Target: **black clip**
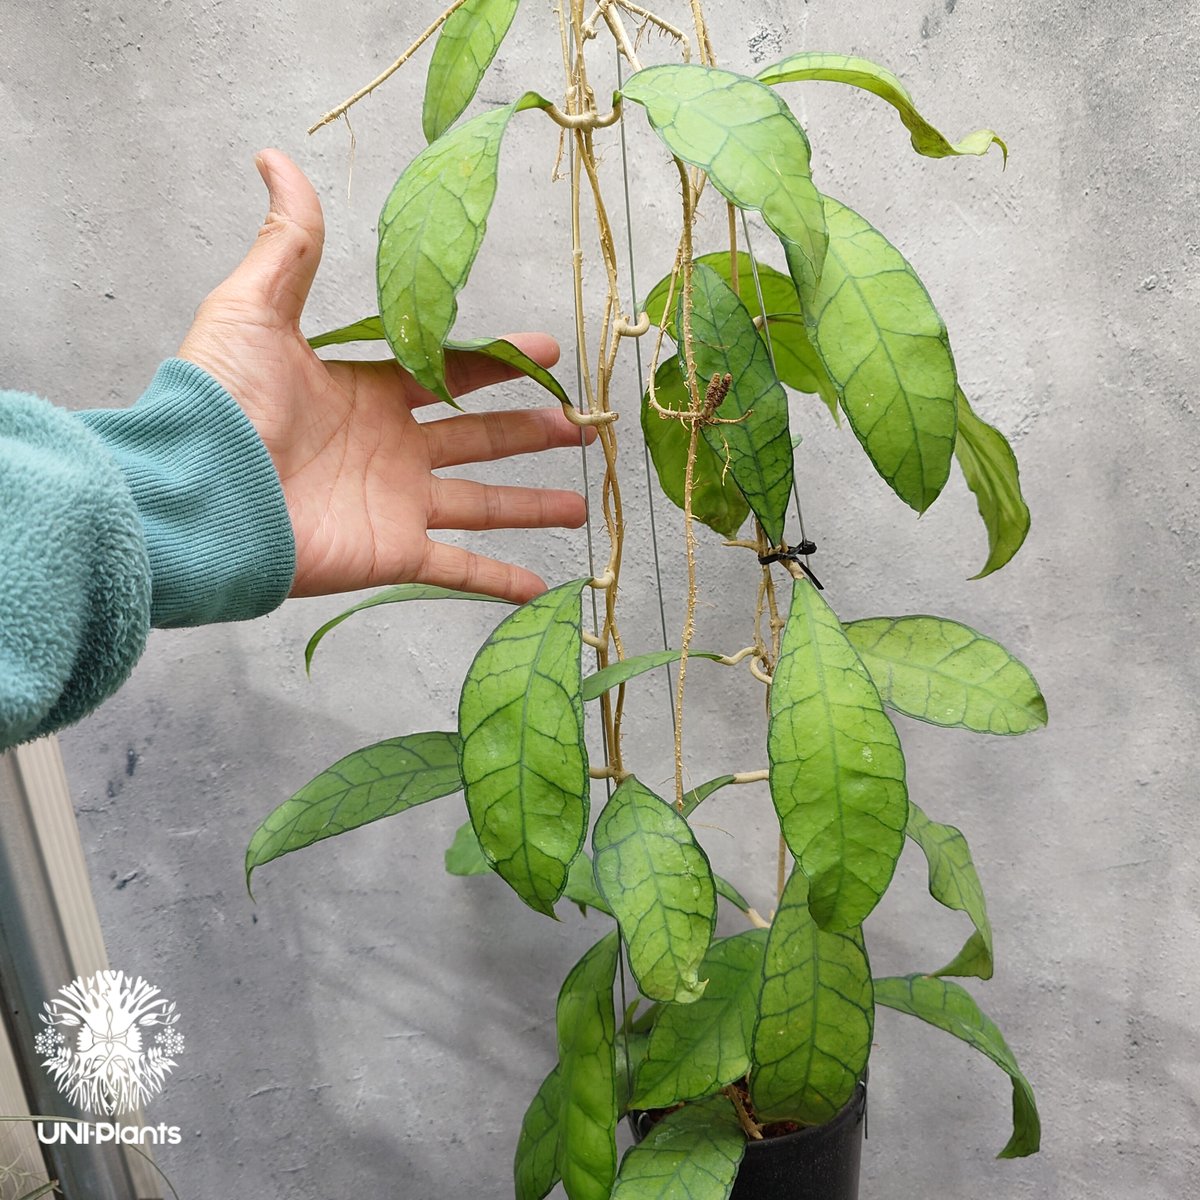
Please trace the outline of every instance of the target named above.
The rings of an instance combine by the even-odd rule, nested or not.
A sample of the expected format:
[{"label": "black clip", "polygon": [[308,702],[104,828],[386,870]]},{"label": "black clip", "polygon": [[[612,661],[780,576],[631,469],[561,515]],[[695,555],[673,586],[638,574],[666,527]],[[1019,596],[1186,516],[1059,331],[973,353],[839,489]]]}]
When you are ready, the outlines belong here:
[{"label": "black clip", "polygon": [[806,539],[795,546],[789,546],[785,545],[780,549],[758,557],[759,563],[764,566],[777,562],[788,562],[797,564],[816,588],[823,591],[823,586],[805,562],[801,561],[801,556],[806,556],[815,553],[817,548],[815,543]]}]

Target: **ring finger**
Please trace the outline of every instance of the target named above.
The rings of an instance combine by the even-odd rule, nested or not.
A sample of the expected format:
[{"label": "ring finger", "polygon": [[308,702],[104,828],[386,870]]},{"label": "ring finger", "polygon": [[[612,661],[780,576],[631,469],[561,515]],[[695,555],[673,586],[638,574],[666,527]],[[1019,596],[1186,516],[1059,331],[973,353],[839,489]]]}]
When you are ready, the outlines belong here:
[{"label": "ring finger", "polygon": [[582,497],[575,492],[538,488],[486,485],[474,481],[434,477],[427,528],[441,529],[481,530],[507,528],[579,527],[586,521],[586,508]]}]

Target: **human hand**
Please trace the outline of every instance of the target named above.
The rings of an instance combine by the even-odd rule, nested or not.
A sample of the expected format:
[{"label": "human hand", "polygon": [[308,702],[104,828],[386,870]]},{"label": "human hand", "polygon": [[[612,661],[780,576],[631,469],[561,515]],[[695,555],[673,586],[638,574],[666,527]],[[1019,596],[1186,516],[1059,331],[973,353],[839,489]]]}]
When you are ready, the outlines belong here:
[{"label": "human hand", "polygon": [[[300,332],[299,320],[321,257],[325,226],[318,197],[301,170],[278,150],[265,150],[255,159],[270,195],[270,210],[253,246],[237,269],[202,302],[178,355],[212,374],[238,402],[259,433],[279,474],[295,535],[297,564],[292,596],[316,595],[402,582],[419,582],[484,593],[522,602],[545,590],[545,583],[530,570],[430,539],[429,530],[578,527],[586,520],[585,500],[572,491],[490,485],[435,476],[436,469],[580,444],[580,432],[557,408],[463,414],[418,423],[411,410],[438,401],[394,362],[338,362],[319,359]],[[457,396],[518,374],[484,355],[447,352],[447,372],[450,391]],[[534,333],[511,338],[525,353],[546,367],[558,360],[558,346],[548,335]]]}]

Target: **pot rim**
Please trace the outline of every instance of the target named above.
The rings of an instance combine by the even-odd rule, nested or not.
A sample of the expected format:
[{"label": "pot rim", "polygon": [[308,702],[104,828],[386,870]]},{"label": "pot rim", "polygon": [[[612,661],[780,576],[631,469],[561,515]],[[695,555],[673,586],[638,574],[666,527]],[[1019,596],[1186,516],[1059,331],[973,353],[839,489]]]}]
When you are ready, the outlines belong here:
[{"label": "pot rim", "polygon": [[[819,1125],[806,1126],[786,1134],[764,1139],[747,1139],[746,1153],[760,1153],[769,1148],[792,1145],[804,1140],[827,1136],[840,1132],[848,1123],[866,1120],[868,1073],[866,1070],[857,1082],[852,1096],[838,1113],[828,1121]],[[640,1119],[648,1110],[630,1110],[626,1116],[637,1141],[641,1141],[648,1131],[639,1132]]]}]

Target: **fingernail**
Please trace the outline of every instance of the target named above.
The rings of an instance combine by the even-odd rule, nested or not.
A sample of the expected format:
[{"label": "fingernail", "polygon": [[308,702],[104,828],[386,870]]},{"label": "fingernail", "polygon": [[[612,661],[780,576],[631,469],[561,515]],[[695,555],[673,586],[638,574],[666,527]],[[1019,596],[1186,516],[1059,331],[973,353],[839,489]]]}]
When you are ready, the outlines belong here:
[{"label": "fingernail", "polygon": [[254,163],[261,177],[269,192],[272,190],[272,176],[269,164],[261,152],[254,155]]}]

